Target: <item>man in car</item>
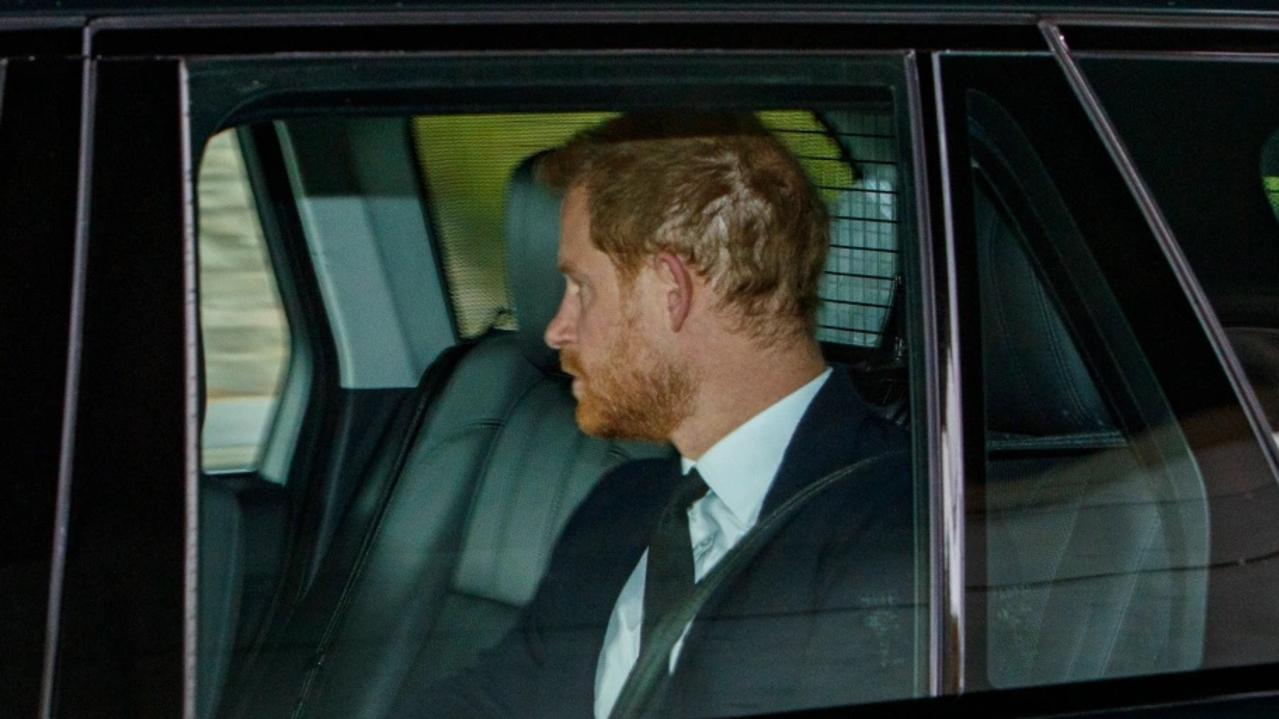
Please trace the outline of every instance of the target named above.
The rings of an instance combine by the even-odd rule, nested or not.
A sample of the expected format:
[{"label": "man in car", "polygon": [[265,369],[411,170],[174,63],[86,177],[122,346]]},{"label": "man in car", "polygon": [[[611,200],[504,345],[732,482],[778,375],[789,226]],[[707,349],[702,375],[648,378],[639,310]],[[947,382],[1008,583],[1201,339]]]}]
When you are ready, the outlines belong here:
[{"label": "man in car", "polygon": [[[813,333],[827,242],[827,218],[822,202],[792,155],[749,114],[626,115],[577,137],[543,162],[542,177],[564,191],[558,264],[567,284],[558,312],[544,333],[572,380],[578,425],[590,436],[671,442],[680,458],[627,462],[603,478],[565,527],[538,592],[515,629],[473,669],[429,690],[410,685],[401,697],[396,716],[608,716],[642,652],[661,652],[671,678],[660,699],[664,716],[734,715],[907,696],[915,689],[912,501],[904,433],[868,412],[853,390],[845,370],[828,368]],[[655,628],[752,529],[798,492],[833,472],[876,457],[805,505],[697,615],[673,646],[651,646]]]}]

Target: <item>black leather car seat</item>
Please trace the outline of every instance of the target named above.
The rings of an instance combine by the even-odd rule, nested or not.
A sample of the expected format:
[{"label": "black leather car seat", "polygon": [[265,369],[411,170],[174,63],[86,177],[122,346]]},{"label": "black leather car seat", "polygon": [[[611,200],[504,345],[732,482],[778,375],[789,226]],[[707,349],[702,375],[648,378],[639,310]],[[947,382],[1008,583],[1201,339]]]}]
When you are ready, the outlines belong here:
[{"label": "black leather car seat", "polygon": [[224,484],[201,477],[199,485],[199,608],[198,666],[200,671],[196,702],[197,716],[203,719],[215,716],[232,661],[236,628],[241,609],[246,548],[244,523],[238,499],[233,491]]},{"label": "black leather car seat", "polygon": [[[1197,668],[1202,655],[1207,581],[1208,519],[1202,484],[1175,426],[1156,427],[1135,437],[1119,430],[1058,310],[1038,276],[1012,220],[997,207],[997,200],[978,186],[975,208],[986,384],[988,469],[983,516],[972,518],[985,526],[987,553],[986,623],[987,643],[987,676],[995,687],[1025,686]],[[1152,456],[1137,445],[1173,447],[1162,465],[1143,460]]]},{"label": "black leather car seat", "polygon": [[335,557],[350,556],[357,546],[354,573],[346,560],[335,559],[333,572],[346,575],[319,579],[265,659],[272,667],[240,706],[240,717],[383,717],[404,681],[432,681],[462,667],[505,632],[534,593],[562,525],[593,484],[611,468],[629,459],[671,453],[670,447],[601,441],[583,436],[574,423],[574,402],[566,379],[558,370],[558,355],[543,344],[543,328],[557,309],[563,286],[556,268],[560,199],[536,181],[530,159],[512,175],[508,197],[508,273],[520,329],[514,332],[493,332],[475,344],[443,380],[408,451],[402,470],[389,486],[371,480],[352,504],[352,520],[335,543]]}]

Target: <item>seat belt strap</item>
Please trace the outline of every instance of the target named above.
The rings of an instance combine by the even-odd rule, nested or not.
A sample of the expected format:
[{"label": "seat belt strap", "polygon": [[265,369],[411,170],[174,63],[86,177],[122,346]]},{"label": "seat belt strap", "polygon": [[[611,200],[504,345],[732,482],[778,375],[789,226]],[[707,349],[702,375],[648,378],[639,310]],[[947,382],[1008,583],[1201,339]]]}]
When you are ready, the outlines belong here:
[{"label": "seat belt strap", "polygon": [[835,484],[875,475],[871,470],[906,457],[906,451],[894,451],[865,459],[837,470],[802,488],[757,523],[694,588],[681,604],[675,607],[655,625],[651,641],[637,659],[610,714],[609,719],[633,719],[659,716],[662,712],[661,701],[669,688],[672,675],[669,669],[670,653],[686,627],[709,601],[742,572],[754,558],[801,509]]}]

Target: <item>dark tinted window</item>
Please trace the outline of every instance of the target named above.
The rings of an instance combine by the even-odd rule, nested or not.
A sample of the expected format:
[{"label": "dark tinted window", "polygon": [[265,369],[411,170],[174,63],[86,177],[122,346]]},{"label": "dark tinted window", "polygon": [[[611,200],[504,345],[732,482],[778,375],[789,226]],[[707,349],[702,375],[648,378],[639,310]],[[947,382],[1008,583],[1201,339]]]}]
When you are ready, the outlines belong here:
[{"label": "dark tinted window", "polygon": [[[955,85],[947,109],[957,169],[956,214],[961,255],[977,285],[981,348],[974,361],[981,369],[983,405],[982,478],[969,483],[970,681],[977,686],[1023,686],[1175,671],[1270,659],[1279,654],[1279,645],[1263,640],[1241,648],[1237,635],[1271,624],[1275,618],[1239,615],[1256,594],[1242,591],[1235,568],[1217,569],[1226,555],[1248,562],[1268,555],[1279,534],[1239,497],[1248,492],[1255,503],[1279,500],[1263,454],[1205,334],[1112,162],[1053,62],[1042,60],[953,60],[946,77]],[[1265,591],[1274,569],[1253,569],[1256,588]],[[1250,543],[1238,543],[1246,525]]]},{"label": "dark tinted window", "polygon": [[[760,119],[795,153],[826,201],[831,215],[831,249],[820,293],[823,299],[818,318],[818,338],[832,345],[872,348],[881,347],[900,274],[899,207],[901,200],[897,143],[891,104],[822,113],[787,110],[759,112]],[[409,122],[425,195],[459,337],[472,340],[490,329],[513,329],[518,321],[509,294],[505,263],[505,205],[508,179],[517,165],[531,154],[560,145],[578,131],[597,125],[617,113],[586,113],[417,116]]]},{"label": "dark tinted window", "polygon": [[[281,599],[281,608],[251,637],[234,604],[221,616],[201,613],[201,636],[221,635],[237,646],[201,655],[201,693],[222,716],[384,715],[399,691],[421,690],[477,664],[526,611],[550,617],[543,634],[557,650],[580,629],[559,622],[587,617],[602,640],[620,585],[606,597],[536,599],[549,561],[578,555],[574,544],[552,556],[557,537],[582,499],[630,489],[596,482],[626,461],[671,456],[671,446],[587,438],[575,426],[573,391],[553,355],[546,361],[537,310],[558,305],[566,284],[555,267],[559,203],[523,161],[607,116],[603,113],[489,113],[425,114],[406,118],[395,130],[410,141],[385,152],[415,162],[421,193],[395,197],[421,211],[430,232],[407,248],[438,264],[446,292],[410,306],[414,315],[453,316],[460,338],[474,339],[473,349],[450,352],[418,388],[404,388],[395,421],[375,444],[366,428],[354,427],[352,446],[371,454],[366,471],[349,472],[348,504],[312,583]],[[909,371],[911,332],[902,298],[909,297],[912,217],[907,154],[902,148],[904,111],[882,87],[866,87],[860,100],[843,102],[830,111],[763,110],[759,117],[798,159],[831,215],[830,251],[821,284],[820,337],[842,398],[854,397],[849,377],[866,389],[868,431],[827,431],[812,454],[896,451],[867,471],[884,472],[892,460],[892,481],[878,482],[855,502],[833,499],[811,505],[833,519],[822,527],[856,533],[859,562],[839,549],[813,549],[813,538],[779,546],[770,561],[786,566],[825,562],[820,580],[790,583],[783,603],[771,604],[771,585],[745,617],[711,614],[688,648],[706,639],[706,667],[721,668],[724,649],[750,671],[790,673],[778,686],[701,673],[687,691],[691,705],[708,714],[898,698],[922,693],[927,685],[927,571],[925,498],[908,459],[916,392]],[[359,144],[328,141],[319,133],[368,120],[280,121],[292,143],[286,171],[352,162]],[[354,251],[315,267],[335,330],[342,310],[368,293],[370,263]],[[595,688],[589,677],[580,684],[523,672],[493,686],[501,693],[532,679],[528,700],[561,695],[589,705]],[[569,580],[591,587],[600,552],[595,552],[545,580],[550,592]],[[769,642],[726,642],[720,637],[740,620],[767,627]],[[290,530],[292,546],[306,544],[305,527],[321,509],[306,505]],[[324,409],[333,424],[366,420],[336,404]],[[324,226],[301,224],[308,241],[338,222],[333,215]],[[400,235],[372,237],[374,248],[385,251]],[[206,532],[204,547],[228,547],[227,540]],[[365,278],[348,295],[342,277]],[[337,249],[350,250],[358,239],[347,235]],[[611,361],[623,366],[630,358],[619,352]],[[330,197],[338,194],[330,184],[317,188]],[[310,142],[297,141],[305,124]]]},{"label": "dark tinted window", "polygon": [[79,62],[7,61],[0,57],[0,257],[0,401],[0,575],[0,676],[0,706],[8,716],[37,715],[46,636],[46,616],[59,474],[76,224],[77,157],[79,146],[80,74]]},{"label": "dark tinted window", "polygon": [[1202,284],[1273,429],[1279,428],[1279,222],[1275,221],[1279,200],[1279,99],[1279,64],[1273,62],[1152,59],[1085,59],[1082,64],[1172,228],[1184,254]]},{"label": "dark tinted window", "polygon": [[[969,110],[974,169],[974,213],[981,292],[987,467],[984,518],[987,544],[987,673],[994,686],[1017,686],[1196,668],[1202,652],[1207,580],[1208,518],[1201,477],[1161,391],[1143,398],[1142,414],[1159,420],[1121,426],[1063,314],[1062,303],[1085,304],[1076,287],[1052,287],[1049,272],[1061,270],[1050,242],[1079,242],[1077,230],[1041,167],[1003,165],[1008,156],[1029,143],[989,97],[973,94]],[[1131,351],[1131,334],[1103,339],[1119,366],[1107,369],[1134,374],[1130,382],[1152,382],[1142,355]],[[1113,300],[1107,298],[1092,310],[1120,317]],[[1067,269],[1102,280],[1088,264]],[[1011,177],[1035,189],[1034,198],[1023,195]]]},{"label": "dark tinted window", "polygon": [[236,134],[226,130],[210,139],[201,162],[197,183],[199,206],[200,311],[204,368],[205,412],[201,435],[201,462],[203,470],[249,470],[257,467],[284,386],[290,351],[289,329]]},{"label": "dark tinted window", "polygon": [[1279,219],[1279,129],[1267,141],[1264,147],[1262,156],[1261,177],[1265,192],[1277,219]]}]

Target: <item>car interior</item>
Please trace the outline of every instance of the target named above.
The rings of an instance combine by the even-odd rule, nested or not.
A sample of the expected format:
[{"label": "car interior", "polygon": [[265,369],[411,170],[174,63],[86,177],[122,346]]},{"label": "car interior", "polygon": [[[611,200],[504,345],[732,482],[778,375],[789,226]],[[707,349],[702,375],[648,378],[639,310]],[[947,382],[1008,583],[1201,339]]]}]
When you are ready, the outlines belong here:
[{"label": "car interior", "polygon": [[[1013,687],[1192,669],[1202,660],[1207,595],[1208,517],[1202,481],[1174,424],[1135,429],[1120,424],[1099,390],[1095,376],[1071,337],[1057,304],[1039,280],[1024,232],[991,182],[978,181],[975,202],[983,296],[984,373],[987,377],[987,470],[982,521],[986,532],[986,672],[993,687]],[[1155,459],[1166,449],[1174,461]]]},{"label": "car interior", "polygon": [[[555,267],[559,197],[536,179],[537,156],[607,114],[294,119],[233,129],[290,335],[290,351],[256,455],[241,467],[206,467],[201,479],[199,713],[200,717],[384,717],[404,683],[436,680],[466,666],[513,625],[536,588],[560,528],[598,479],[623,461],[672,453],[671,447],[586,438],[574,425],[572,393],[541,333],[558,305],[562,284]],[[1131,332],[1120,322],[1095,320],[1116,306],[1029,142],[995,101],[979,95],[969,99],[972,200],[984,378],[986,470],[968,518],[985,547],[972,626],[984,637],[984,672],[991,687],[1016,687],[1195,669],[1205,660],[1210,508],[1198,465]],[[916,404],[908,214],[910,202],[891,103],[877,102],[835,112],[763,111],[760,118],[792,147],[831,209],[831,245],[817,324],[827,360],[850,377],[874,410],[909,429]],[[1272,330],[1243,327],[1229,333],[1263,395],[1273,359]]]},{"label": "car interior", "polygon": [[[522,619],[573,512],[610,472],[637,459],[673,456],[674,446],[588,437],[577,428],[572,385],[543,336],[565,286],[556,266],[561,197],[539,178],[539,162],[577,133],[632,110],[751,112],[793,152],[828,209],[831,232],[814,327],[826,362],[877,414],[909,435],[914,597],[908,605],[869,582],[901,568],[826,576],[877,607],[812,605],[884,629],[879,645],[818,631],[820,641],[915,670],[912,690],[866,714],[1056,715],[1274,713],[1279,663],[1279,468],[1279,92],[1279,13],[1254,0],[1033,4],[1001,9],[988,2],[753,7],[753,3],[582,8],[400,2],[348,8],[28,0],[0,13],[0,156],[10,171],[0,184],[0,253],[14,258],[5,282],[10,459],[6,560],[0,568],[1,715],[169,717],[208,719],[389,719],[403,694],[470,668]],[[746,540],[657,625],[615,719],[652,709],[681,667],[663,642],[714,601],[753,555]],[[877,678],[873,658],[831,663],[801,677],[827,689],[843,714]],[[747,657],[757,666],[796,666],[786,648]],[[894,644],[902,622],[913,622],[910,654]]]},{"label": "car interior", "polygon": [[[670,447],[592,439],[576,429],[568,384],[542,334],[564,287],[555,266],[560,198],[536,180],[536,152],[523,159],[505,181],[501,246],[510,306],[470,312],[486,319],[477,335],[466,339],[462,321],[439,323],[469,298],[442,285],[465,274],[457,268],[421,266],[448,253],[435,176],[411,177],[411,157],[432,152],[421,135],[408,138],[403,121],[378,119],[296,120],[239,130],[261,217],[288,215],[288,205],[269,207],[271,171],[284,174],[296,198],[296,222],[312,261],[336,349],[341,386],[375,386],[308,403],[301,417],[289,417],[288,399],[299,352],[295,350],[258,466],[248,471],[206,471],[201,486],[201,716],[385,716],[403,681],[447,677],[501,637],[533,594],[559,531],[578,502],[609,469],[630,459],[673,453]],[[834,206],[832,246],[819,322],[830,360],[849,372],[881,413],[904,424],[908,415],[904,324],[892,302],[901,297],[896,230],[898,188],[891,109],[881,103],[825,116],[804,112],[761,114],[790,143]],[[306,476],[290,465],[281,484],[270,480],[275,442],[298,437],[317,403],[338,416],[325,472]],[[263,221],[275,266],[296,266]],[[303,378],[315,384],[330,362],[314,357]],[[308,484],[308,500],[289,496],[290,483]],[[392,316],[401,334],[368,326]],[[528,150],[517,138],[505,138],[507,155]]]}]

